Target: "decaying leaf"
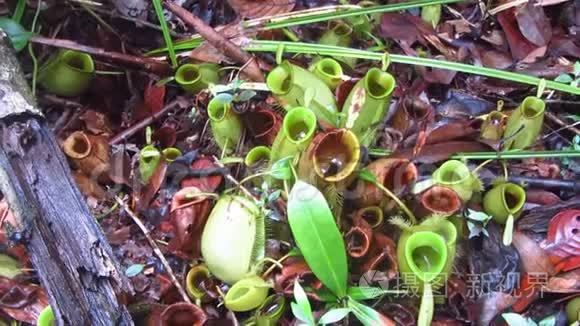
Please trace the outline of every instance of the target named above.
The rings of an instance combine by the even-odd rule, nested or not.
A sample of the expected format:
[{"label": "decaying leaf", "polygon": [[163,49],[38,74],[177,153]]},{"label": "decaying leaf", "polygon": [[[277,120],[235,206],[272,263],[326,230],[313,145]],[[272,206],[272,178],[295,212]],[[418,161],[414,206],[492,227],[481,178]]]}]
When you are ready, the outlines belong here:
[{"label": "decaying leaf", "polygon": [[538,46],[546,46],[550,41],[552,35],[552,31],[550,22],[546,16],[543,7],[538,5],[535,1],[528,1],[517,9],[516,14],[516,19],[518,23],[519,29],[523,36],[532,43]]},{"label": "decaying leaf", "polygon": [[289,12],[294,8],[296,1],[294,0],[227,0],[230,5],[238,14],[244,18],[256,18],[281,14]]},{"label": "decaying leaf", "polygon": [[568,209],[560,212],[553,217],[548,227],[547,239],[541,243],[541,247],[561,259],[555,259],[558,261],[571,256],[580,256],[580,210],[576,209]]}]

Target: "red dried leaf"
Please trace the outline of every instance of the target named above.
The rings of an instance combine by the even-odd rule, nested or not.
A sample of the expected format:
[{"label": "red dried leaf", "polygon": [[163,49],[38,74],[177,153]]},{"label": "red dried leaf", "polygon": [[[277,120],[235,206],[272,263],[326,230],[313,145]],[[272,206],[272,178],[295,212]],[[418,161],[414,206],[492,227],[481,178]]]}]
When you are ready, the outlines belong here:
[{"label": "red dried leaf", "polygon": [[[222,181],[223,177],[220,175],[212,175],[214,176],[198,177],[184,178],[181,182],[181,188],[190,187],[195,187],[199,188],[203,192],[214,192],[218,188]],[[209,157],[201,157],[193,162],[191,166],[192,170],[200,170],[217,167]]]},{"label": "red dried leaf", "polygon": [[546,240],[541,243],[541,247],[550,252],[553,257],[550,257],[557,262],[571,256],[580,256],[580,209],[570,209],[561,212],[555,215],[550,222],[548,229]]},{"label": "red dried leaf", "polygon": [[14,319],[31,324],[35,324],[39,314],[48,304],[48,299],[43,289],[37,286],[19,284],[15,280],[0,276],[0,298],[2,298],[2,302],[0,305],[0,309]]},{"label": "red dried leaf", "polygon": [[520,256],[524,271],[530,273],[544,273],[547,275],[554,275],[554,268],[552,263],[538,243],[522,232],[515,231],[513,235],[513,244],[517,250]]},{"label": "red dried leaf", "polygon": [[537,47],[525,38],[520,31],[516,26],[517,23],[513,9],[509,9],[501,12],[497,15],[498,21],[506,35],[507,40],[513,57],[519,60],[523,59],[531,52]]},{"label": "red dried leaf", "polygon": [[545,14],[542,6],[537,5],[535,1],[528,1],[527,3],[519,7],[516,12],[516,17],[520,31],[525,38],[537,46],[546,46],[550,41],[552,34],[551,24]]},{"label": "red dried leaf", "polygon": [[92,110],[87,110],[78,118],[84,122],[87,130],[88,130],[94,134],[98,135],[99,134],[111,134],[110,124],[106,116],[102,113]]},{"label": "red dried leaf", "polygon": [[168,165],[165,160],[161,160],[157,166],[155,171],[150,179],[148,184],[143,187],[140,192],[135,191],[134,194],[137,205],[138,210],[146,208],[159,190],[164,181],[167,170]]},{"label": "red dried leaf", "polygon": [[149,114],[154,114],[158,112],[163,108],[166,89],[165,85],[158,86],[154,84],[150,84],[144,91],[144,104]]}]

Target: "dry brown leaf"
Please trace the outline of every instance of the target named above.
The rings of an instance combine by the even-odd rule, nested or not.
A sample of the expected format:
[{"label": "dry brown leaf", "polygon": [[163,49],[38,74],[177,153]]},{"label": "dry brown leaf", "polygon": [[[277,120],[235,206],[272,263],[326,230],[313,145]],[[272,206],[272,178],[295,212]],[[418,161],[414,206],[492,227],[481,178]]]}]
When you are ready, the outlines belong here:
[{"label": "dry brown leaf", "polygon": [[524,270],[528,273],[545,273],[549,275],[554,275],[554,267],[549,258],[547,253],[542,249],[538,243],[522,232],[515,232],[513,236],[513,244],[516,248],[521,258],[521,260]]},{"label": "dry brown leaf", "polygon": [[294,8],[296,1],[294,0],[227,0],[230,5],[238,14],[244,18],[256,18],[281,14],[289,12]]}]

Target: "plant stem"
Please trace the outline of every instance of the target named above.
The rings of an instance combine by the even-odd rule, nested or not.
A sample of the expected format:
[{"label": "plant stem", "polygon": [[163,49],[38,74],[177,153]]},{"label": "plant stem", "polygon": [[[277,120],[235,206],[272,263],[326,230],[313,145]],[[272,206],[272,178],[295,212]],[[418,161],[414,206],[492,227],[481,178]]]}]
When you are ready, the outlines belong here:
[{"label": "plant stem", "polygon": [[407,206],[393,193],[387,188],[383,186],[383,185],[377,182],[374,182],[374,185],[378,188],[382,190],[387,196],[394,200],[397,204],[405,213],[409,218],[411,222],[413,225],[417,224],[417,220],[415,216]]},{"label": "plant stem", "polygon": [[[580,151],[573,150],[555,151],[526,151],[523,150],[519,151],[491,152],[482,152],[460,153],[451,156],[451,159],[455,159],[460,160],[464,159],[468,160],[511,159],[538,158],[575,158],[580,157]],[[379,148],[369,148],[369,156],[385,157],[391,155],[393,151],[386,150]]]},{"label": "plant stem", "polygon": [[[288,53],[297,53],[356,58],[379,61],[383,59],[384,53],[342,47],[293,42],[269,41],[255,40],[248,43],[244,49],[251,52],[275,52],[281,44],[284,46],[284,51]],[[506,80],[537,86],[542,80],[532,76],[506,71],[460,63],[447,61],[392,54],[390,56],[391,62],[404,64],[424,66],[433,68],[444,69]],[[557,82],[551,81],[546,81],[546,87],[551,89],[578,95],[580,95],[580,88]]]}]

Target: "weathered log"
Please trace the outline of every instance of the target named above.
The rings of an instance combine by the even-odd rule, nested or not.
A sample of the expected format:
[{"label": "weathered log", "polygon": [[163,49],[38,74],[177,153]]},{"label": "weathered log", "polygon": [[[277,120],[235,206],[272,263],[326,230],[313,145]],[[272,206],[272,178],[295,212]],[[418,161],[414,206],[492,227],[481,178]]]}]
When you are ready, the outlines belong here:
[{"label": "weathered log", "polygon": [[131,285],[120,271],[111,249],[96,220],[91,216],[85,201],[71,176],[69,166],[54,136],[47,126],[30,92],[8,39],[0,29],[0,101],[0,189],[7,199],[17,221],[16,236],[26,247],[42,285],[47,291],[58,325],[133,325],[132,319],[126,307],[119,301],[118,296],[132,292]]}]

